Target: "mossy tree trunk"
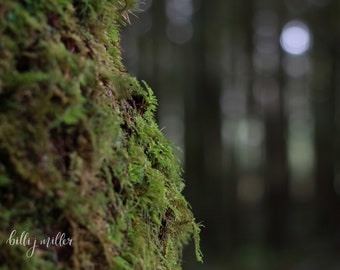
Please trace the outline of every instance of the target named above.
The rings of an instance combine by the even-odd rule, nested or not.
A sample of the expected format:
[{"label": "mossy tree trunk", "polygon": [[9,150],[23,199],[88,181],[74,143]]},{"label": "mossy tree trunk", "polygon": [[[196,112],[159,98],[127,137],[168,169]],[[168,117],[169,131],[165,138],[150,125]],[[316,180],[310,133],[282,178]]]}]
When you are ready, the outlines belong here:
[{"label": "mossy tree trunk", "polygon": [[[181,193],[184,186],[181,176],[181,169],[168,141],[163,136],[154,120],[156,101],[150,88],[126,73],[120,59],[119,38],[119,26],[128,20],[129,11],[133,6],[133,1],[98,1],[22,0],[22,1],[0,1],[0,224],[0,268],[8,269],[180,269],[182,246],[194,235],[197,243],[199,229],[185,199]],[[67,245],[52,245],[48,247],[42,243],[35,247],[33,256],[28,259],[27,252],[32,246],[33,238],[39,240],[55,237],[60,232],[73,241]],[[32,244],[25,246],[20,243],[11,244],[10,234],[14,229],[17,233],[28,232]],[[195,252],[200,259],[199,249]]]}]

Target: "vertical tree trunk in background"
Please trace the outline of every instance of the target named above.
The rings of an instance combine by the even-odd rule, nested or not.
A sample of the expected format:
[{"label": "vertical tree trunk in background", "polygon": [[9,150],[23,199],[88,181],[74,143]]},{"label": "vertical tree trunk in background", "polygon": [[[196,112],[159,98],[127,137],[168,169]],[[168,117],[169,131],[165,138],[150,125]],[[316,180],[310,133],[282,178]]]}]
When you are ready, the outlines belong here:
[{"label": "vertical tree trunk in background", "polygon": [[340,44],[339,29],[339,21],[338,17],[339,5],[338,1],[333,1],[329,7],[317,16],[320,16],[318,21],[324,21],[324,27],[315,26],[315,44],[314,69],[313,98],[315,126],[316,175],[316,200],[317,208],[318,232],[325,236],[332,236],[339,231],[339,198],[335,191],[336,180],[339,175],[339,120],[339,85],[339,58],[340,54],[339,49]]},{"label": "vertical tree trunk in background", "polygon": [[[224,55],[222,66],[222,72],[223,93],[227,96],[222,102],[225,113],[223,116],[223,123],[229,127],[233,126],[238,127],[241,121],[246,118],[245,114],[250,113],[251,109],[252,78],[250,78],[253,70],[252,63],[252,3],[242,1],[224,1],[223,5],[224,15],[224,20],[221,24],[221,31],[223,35],[222,51]],[[248,236],[245,231],[251,226],[241,223],[249,218],[248,209],[244,208],[239,199],[238,193],[241,177],[248,173],[241,168],[239,147],[237,142],[239,141],[237,130],[233,130],[233,143],[225,142],[224,155],[225,161],[223,165],[224,173],[224,182],[222,185],[224,192],[227,219],[225,232],[226,236],[225,249],[231,254],[246,241]],[[234,104],[228,99],[234,99],[241,104]],[[242,104],[243,94],[246,101]]]},{"label": "vertical tree trunk in background", "polygon": [[[272,75],[277,84],[277,89],[270,89],[274,94],[277,90],[277,95],[270,107],[265,113],[265,156],[266,160],[265,169],[266,193],[265,203],[267,224],[266,231],[266,237],[269,245],[276,247],[282,247],[287,237],[287,233],[289,202],[289,177],[287,157],[287,123],[284,100],[284,90],[285,84],[284,73],[282,69],[282,55],[280,59],[279,67],[276,73]],[[276,30],[276,40],[279,40],[279,35],[282,22],[282,4],[274,5],[274,10],[278,15],[279,24]],[[279,52],[281,50],[277,48]]]},{"label": "vertical tree trunk in background", "polygon": [[286,140],[285,136],[286,132],[285,127],[286,127],[285,118],[283,114],[282,100],[277,112],[267,115],[265,121],[265,134],[266,138],[265,142],[266,160],[265,174],[267,185],[266,203],[267,213],[267,239],[270,245],[279,246],[284,242],[286,236],[287,217],[288,203],[288,180],[286,144]]},{"label": "vertical tree trunk in background", "polygon": [[[339,107],[340,101],[340,18],[339,20],[340,5],[339,1],[334,1],[333,8],[332,7],[333,14],[332,19],[333,17],[334,32],[333,36],[334,40],[333,51],[334,54],[333,59],[333,73],[332,80],[334,95],[334,108],[335,106],[334,115],[335,126],[334,130],[335,146],[334,144],[335,154],[334,170],[335,178],[333,179],[332,206],[332,214],[333,218],[329,221],[334,223],[335,235],[339,235],[340,229],[340,164],[340,105]],[[337,241],[339,240],[337,237]]]},{"label": "vertical tree trunk in background", "polygon": [[139,43],[140,45],[139,47],[141,60],[138,63],[138,75],[142,78],[153,83],[150,85],[155,89],[155,93],[157,98],[161,92],[162,86],[164,84],[164,70],[160,59],[164,58],[163,54],[164,46],[169,44],[164,44],[165,36],[166,21],[165,10],[165,1],[153,1],[150,12],[151,16],[152,25],[151,30],[146,35],[142,37]]},{"label": "vertical tree trunk in background", "polygon": [[186,177],[187,181],[196,181],[197,189],[191,200],[196,209],[198,220],[203,219],[203,217],[210,217],[209,221],[204,222],[207,229],[203,232],[202,240],[206,249],[217,250],[222,250],[225,242],[219,233],[223,231],[226,220],[226,215],[225,206],[223,203],[225,194],[221,187],[223,182],[222,153],[220,105],[221,80],[218,54],[220,53],[220,35],[221,27],[219,19],[223,18],[219,12],[223,12],[220,7],[222,3],[221,1],[208,2],[209,1],[201,1],[200,9],[196,15],[195,22],[195,28],[194,45],[193,43],[195,81],[193,85],[193,89],[187,89],[186,104]]},{"label": "vertical tree trunk in background", "polygon": [[316,162],[316,185],[318,212],[319,229],[324,233],[329,233],[334,232],[334,228],[330,228],[329,225],[335,225],[333,221],[334,215],[336,196],[334,189],[335,171],[335,153],[336,149],[335,140],[336,132],[335,134],[334,111],[334,90],[332,86],[328,85],[322,90],[327,97],[326,100],[315,102],[314,106],[315,112],[315,140]]}]

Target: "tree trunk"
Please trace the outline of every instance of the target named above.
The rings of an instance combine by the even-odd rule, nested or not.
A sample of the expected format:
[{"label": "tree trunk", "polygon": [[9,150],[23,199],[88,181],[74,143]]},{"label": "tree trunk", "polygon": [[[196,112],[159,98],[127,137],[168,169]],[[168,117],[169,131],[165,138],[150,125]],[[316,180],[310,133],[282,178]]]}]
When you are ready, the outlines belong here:
[{"label": "tree trunk", "polygon": [[[157,103],[151,89],[126,73],[120,60],[119,35],[118,29],[129,21],[129,12],[135,1],[51,1],[1,1],[0,6],[0,180],[0,267],[7,269],[122,269],[180,269],[181,254],[184,243],[194,234],[197,244],[199,228],[182,194],[183,184],[180,167],[169,143],[159,130],[154,118]],[[200,258],[198,247],[195,254]]]},{"label": "tree trunk", "polygon": [[339,97],[339,58],[340,54],[339,49],[340,33],[337,12],[339,9],[339,3],[334,0],[325,11],[316,16],[320,16],[319,21],[324,21],[327,31],[325,32],[316,27],[316,39],[314,59],[315,63],[315,69],[313,79],[313,99],[315,126],[316,177],[315,179],[316,193],[317,215],[318,224],[317,229],[322,236],[333,237],[339,230],[340,219],[339,214],[340,205],[339,196],[336,192],[337,182],[337,178],[340,170],[339,163],[339,144],[338,140],[339,132],[339,122],[337,118]]},{"label": "tree trunk", "polygon": [[[219,234],[225,229],[227,210],[226,212],[225,198],[226,194],[223,188],[222,189],[224,178],[222,159],[223,148],[221,134],[221,113],[220,109],[221,79],[220,75],[221,69],[219,58],[220,50],[221,27],[219,19],[224,17],[218,13],[225,11],[221,9],[222,1],[215,2],[201,1],[200,8],[194,19],[195,32],[193,43],[193,52],[194,58],[193,67],[194,77],[193,88],[187,89],[186,98],[186,179],[189,181],[195,181],[196,188],[196,192],[190,196],[193,205],[195,206],[198,219],[205,220],[204,224],[208,228],[202,235],[202,240],[206,245],[207,251],[210,247],[216,250],[222,250],[225,245],[225,239]],[[217,257],[218,254],[211,254]]]}]

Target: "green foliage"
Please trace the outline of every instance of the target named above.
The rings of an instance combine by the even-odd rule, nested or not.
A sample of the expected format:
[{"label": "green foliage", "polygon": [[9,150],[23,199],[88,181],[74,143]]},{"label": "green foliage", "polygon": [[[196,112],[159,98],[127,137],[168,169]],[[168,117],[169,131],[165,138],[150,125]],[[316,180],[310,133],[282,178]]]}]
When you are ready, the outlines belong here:
[{"label": "green foliage", "polygon": [[[103,0],[76,0],[72,1],[56,0],[1,1],[0,4],[0,125],[0,269],[97,269],[100,264],[101,269],[180,269],[182,247],[194,236],[197,259],[202,260],[199,248],[199,228],[185,199],[181,194],[184,187],[179,163],[172,151],[171,146],[160,131],[154,119],[157,102],[152,91],[145,82],[141,83],[124,72],[119,47],[119,25],[126,22],[127,12],[134,7],[134,1]],[[28,231],[44,238],[63,232],[73,239],[72,245],[58,248],[39,249],[31,259],[25,257],[26,247],[10,246],[5,242],[13,228],[19,232]]]}]

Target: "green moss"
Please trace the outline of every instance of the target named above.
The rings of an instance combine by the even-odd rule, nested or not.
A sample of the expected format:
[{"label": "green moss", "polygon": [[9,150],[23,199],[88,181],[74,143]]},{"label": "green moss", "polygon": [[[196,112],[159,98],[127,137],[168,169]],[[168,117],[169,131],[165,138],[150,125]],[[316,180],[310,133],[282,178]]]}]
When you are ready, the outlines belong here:
[{"label": "green moss", "polygon": [[[179,163],[172,151],[171,146],[160,131],[154,119],[157,102],[151,90],[145,82],[141,83],[126,73],[122,64],[119,46],[119,27],[128,21],[128,14],[134,7],[134,1],[106,0],[102,1],[90,0],[20,0],[0,2],[0,138],[0,269],[180,269],[182,247],[193,237],[196,243],[196,256],[201,261],[199,247],[199,228],[182,193],[184,187]],[[72,238],[72,246],[43,248],[39,246],[31,259],[26,257],[27,248],[19,245],[11,246],[5,242],[14,228],[19,232],[27,231],[41,239],[54,236],[60,231]]]}]

